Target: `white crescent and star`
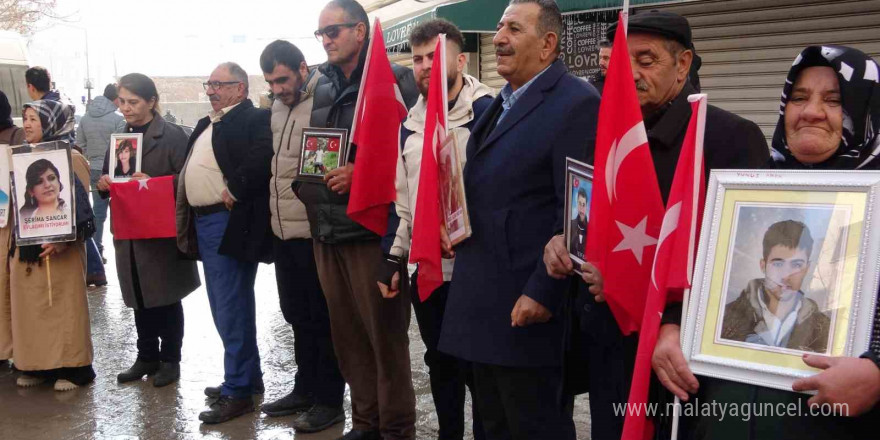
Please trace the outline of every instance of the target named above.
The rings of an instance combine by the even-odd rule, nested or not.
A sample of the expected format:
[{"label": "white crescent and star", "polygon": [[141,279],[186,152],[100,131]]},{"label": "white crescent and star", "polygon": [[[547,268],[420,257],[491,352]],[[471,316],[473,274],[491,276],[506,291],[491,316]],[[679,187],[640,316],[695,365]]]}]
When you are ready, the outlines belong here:
[{"label": "white crescent and star", "polygon": [[657,239],[651,236],[646,233],[647,223],[647,215],[635,227],[631,227],[619,221],[615,221],[623,237],[620,243],[614,248],[612,252],[624,251],[628,250],[632,252],[640,266],[643,262],[644,248],[650,246],[657,244]]}]

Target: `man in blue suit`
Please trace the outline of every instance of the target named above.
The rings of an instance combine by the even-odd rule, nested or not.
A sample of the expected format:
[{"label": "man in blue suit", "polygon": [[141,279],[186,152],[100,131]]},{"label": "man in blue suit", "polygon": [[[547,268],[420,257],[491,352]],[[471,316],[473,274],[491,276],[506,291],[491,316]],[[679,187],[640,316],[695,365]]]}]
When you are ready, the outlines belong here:
[{"label": "man in blue suit", "polygon": [[473,235],[455,248],[456,262],[438,349],[474,363],[475,397],[488,439],[575,439],[570,403],[562,408],[556,396],[561,380],[562,326],[559,317],[566,283],[549,277],[542,261],[543,246],[556,233],[563,230],[564,181],[566,156],[588,161],[592,156],[600,95],[588,83],[569,74],[559,58],[562,18],[554,0],[512,0],[501,18],[495,40],[498,73],[509,82],[475,125],[467,147],[467,164],[463,173]]}]

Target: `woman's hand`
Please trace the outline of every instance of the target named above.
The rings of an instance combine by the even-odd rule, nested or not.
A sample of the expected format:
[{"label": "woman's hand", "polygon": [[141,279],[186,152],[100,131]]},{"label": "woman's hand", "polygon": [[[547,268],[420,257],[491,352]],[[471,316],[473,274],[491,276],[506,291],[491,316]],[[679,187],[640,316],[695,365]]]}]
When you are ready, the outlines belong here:
[{"label": "woman's hand", "polygon": [[133,174],[131,178],[134,180],[144,180],[152,178],[148,175],[144,173],[140,172],[137,172]]},{"label": "woman's hand", "polygon": [[113,183],[111,177],[108,175],[102,175],[96,184],[97,189],[100,191],[109,191],[111,183],[112,184]]},{"label": "woman's hand", "polygon": [[67,243],[61,242],[55,243],[47,243],[42,245],[43,252],[39,256],[40,258],[44,258],[64,252],[69,246]]},{"label": "woman's hand", "polygon": [[604,279],[600,271],[591,263],[587,262],[581,266],[582,278],[585,283],[590,284],[589,292],[594,295],[596,303],[605,302],[603,285]]},{"label": "woman's hand", "polygon": [[829,357],[807,353],[803,358],[804,363],[812,367],[824,370],[813,376],[796,380],[791,388],[795,391],[818,391],[816,395],[810,398],[808,402],[810,406],[830,405],[835,414],[846,416],[858,416],[871,410],[880,400],[880,369],[872,360],[850,357]]}]

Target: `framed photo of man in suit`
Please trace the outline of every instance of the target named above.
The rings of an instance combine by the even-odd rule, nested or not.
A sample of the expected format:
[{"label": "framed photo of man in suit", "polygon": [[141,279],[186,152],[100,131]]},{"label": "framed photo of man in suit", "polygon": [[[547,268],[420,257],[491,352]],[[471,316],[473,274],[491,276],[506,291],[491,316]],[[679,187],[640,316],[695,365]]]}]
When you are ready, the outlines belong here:
[{"label": "framed photo of man in suit", "polygon": [[32,245],[76,240],[74,181],[71,163],[70,146],[65,142],[53,141],[39,144],[10,147],[9,152],[9,159],[12,177],[13,210],[15,214],[15,238],[17,246]]},{"label": "framed photo of man in suit", "polygon": [[712,172],[692,288],[683,325],[683,350],[694,373],[791,391],[792,381],[818,372],[801,361],[802,355],[857,356],[867,349],[873,322],[880,272],[877,268],[880,245],[880,229],[867,227],[875,222],[874,201],[880,188],[880,172],[760,171],[725,170]]},{"label": "framed photo of man in suit", "polygon": [[568,157],[566,167],[566,196],[564,222],[564,233],[570,257],[575,264],[575,271],[580,274],[579,268],[585,261],[585,250],[589,217],[590,202],[592,194],[593,167]]},{"label": "framed photo of man in suit", "polygon": [[300,162],[296,180],[323,183],[324,176],[329,172],[346,164],[348,152],[348,130],[342,129],[328,129],[304,128],[300,150]]}]

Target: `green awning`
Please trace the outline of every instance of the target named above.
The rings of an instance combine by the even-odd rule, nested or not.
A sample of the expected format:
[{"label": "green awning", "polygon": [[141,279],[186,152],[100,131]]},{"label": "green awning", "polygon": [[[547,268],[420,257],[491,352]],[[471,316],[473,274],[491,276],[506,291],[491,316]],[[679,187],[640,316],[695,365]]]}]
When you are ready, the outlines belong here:
[{"label": "green awning", "polygon": [[[460,2],[439,6],[432,10],[394,24],[383,31],[385,42],[387,48],[392,48],[406,44],[412,28],[421,22],[436,18],[444,18],[455,24],[465,33],[484,32],[495,32],[498,21],[510,0],[465,0]],[[623,0],[557,0],[560,10],[564,13],[586,12],[592,10],[623,7]],[[654,3],[667,3],[685,0],[630,0],[631,7]]]}]

